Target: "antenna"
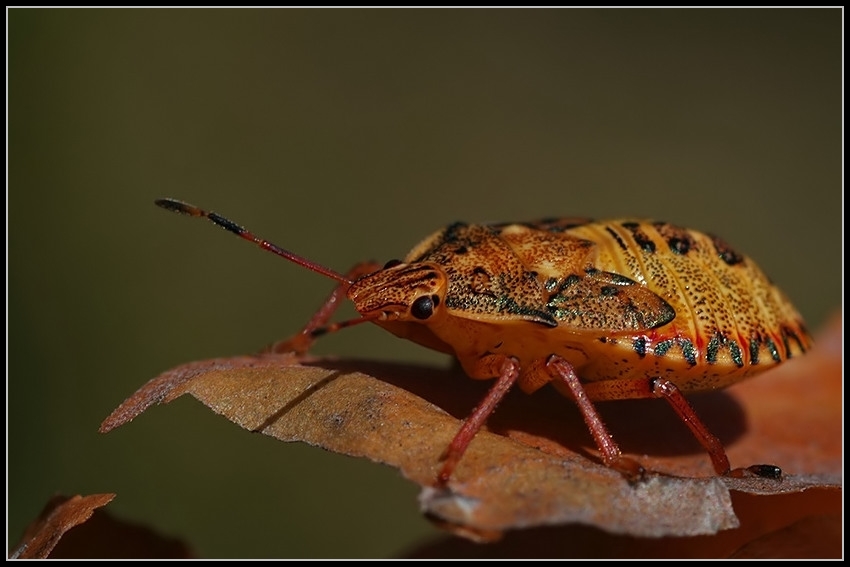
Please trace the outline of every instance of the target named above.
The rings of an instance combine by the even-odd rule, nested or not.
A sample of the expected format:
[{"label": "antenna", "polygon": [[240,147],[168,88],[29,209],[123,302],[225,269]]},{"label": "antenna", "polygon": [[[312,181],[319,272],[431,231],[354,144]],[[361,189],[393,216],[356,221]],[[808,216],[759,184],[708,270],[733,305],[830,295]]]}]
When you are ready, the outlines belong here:
[{"label": "antenna", "polygon": [[244,239],[256,244],[261,248],[284,258],[296,264],[335,280],[345,285],[349,285],[353,283],[349,278],[335,271],[313,262],[301,256],[280,247],[264,239],[259,238],[249,231],[232,221],[213,212],[206,211],[192,205],[175,199],[156,199],[155,204],[170,211],[195,217],[205,217],[222,228]]}]

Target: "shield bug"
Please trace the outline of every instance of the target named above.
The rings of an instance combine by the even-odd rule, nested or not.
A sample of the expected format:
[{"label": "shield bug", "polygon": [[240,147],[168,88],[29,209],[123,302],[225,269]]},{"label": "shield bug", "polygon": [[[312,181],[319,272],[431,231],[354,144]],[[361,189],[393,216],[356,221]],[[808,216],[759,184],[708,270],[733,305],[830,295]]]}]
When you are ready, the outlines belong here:
[{"label": "shield bug", "polygon": [[[599,417],[593,402],[637,398],[665,398],[706,450],[718,475],[780,477],[781,470],[771,464],[732,469],[722,444],[700,420],[683,394],[721,389],[808,351],[812,341],[797,310],[751,260],[716,237],[662,222],[627,219],[595,221],[584,219],[549,219],[536,222],[482,225],[454,223],[425,238],[402,260],[361,264],[342,275],[260,238],[225,217],[176,200],[162,199],[155,204],[178,213],[207,218],[217,225],[280,256],[337,281],[339,285],[299,334],[275,345],[272,350],[306,352],[317,336],[362,322],[372,322],[398,336],[456,357],[471,379],[495,379],[494,385],[462,424],[444,454],[437,482],[447,483],[466,449],[499,402],[515,384],[529,394],[550,382],[578,406],[605,464],[632,479],[640,478],[645,470],[636,462],[624,456]],[[343,295],[351,299],[360,316],[351,320],[329,323]]]}]

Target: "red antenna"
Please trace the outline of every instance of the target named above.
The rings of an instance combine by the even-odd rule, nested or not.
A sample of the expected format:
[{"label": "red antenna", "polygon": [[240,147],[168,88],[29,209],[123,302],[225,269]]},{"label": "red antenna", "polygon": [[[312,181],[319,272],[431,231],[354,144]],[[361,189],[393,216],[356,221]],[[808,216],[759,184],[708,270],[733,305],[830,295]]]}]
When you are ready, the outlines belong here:
[{"label": "red antenna", "polygon": [[262,249],[269,251],[292,262],[337,281],[345,285],[349,285],[353,283],[349,278],[337,272],[325,267],[258,237],[234,222],[213,212],[209,212],[184,202],[173,199],[156,199],[155,204],[170,211],[195,217],[205,217],[222,228],[258,245]]}]

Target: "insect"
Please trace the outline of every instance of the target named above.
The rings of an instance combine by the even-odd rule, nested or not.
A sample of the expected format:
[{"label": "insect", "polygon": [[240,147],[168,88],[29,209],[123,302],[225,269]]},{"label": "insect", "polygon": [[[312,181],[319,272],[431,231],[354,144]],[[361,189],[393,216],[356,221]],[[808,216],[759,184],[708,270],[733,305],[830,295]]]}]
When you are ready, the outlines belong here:
[{"label": "insect", "polygon": [[[319,335],[369,321],[400,337],[455,356],[472,379],[495,379],[494,385],[466,419],[444,453],[436,484],[446,485],[468,446],[505,394],[516,385],[528,394],[551,382],[556,389],[576,403],[600,453],[602,462],[634,481],[646,473],[639,463],[623,455],[593,406],[596,401],[642,398],[665,398],[706,450],[718,475],[781,477],[779,466],[761,465],[732,469],[723,446],[698,417],[683,394],[721,389],[808,351],[812,342],[799,313],[753,262],[717,237],[662,222],[626,219],[593,222],[585,219],[547,219],[536,222],[483,225],[456,223],[439,230],[414,247],[403,260],[359,264],[343,275],[266,241],[224,217],[170,198],[155,201],[167,210],[207,219],[227,230],[297,264],[337,281],[339,285],[298,335],[274,345],[272,350],[305,352]],[[345,295],[353,302],[360,317],[335,323],[328,322]]]}]

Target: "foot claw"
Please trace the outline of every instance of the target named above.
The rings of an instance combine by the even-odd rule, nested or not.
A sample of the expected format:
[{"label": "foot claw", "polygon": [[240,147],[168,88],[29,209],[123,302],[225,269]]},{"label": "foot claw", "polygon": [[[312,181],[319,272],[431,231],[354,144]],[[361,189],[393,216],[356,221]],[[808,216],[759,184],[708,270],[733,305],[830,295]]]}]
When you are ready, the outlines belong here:
[{"label": "foot claw", "polygon": [[291,352],[300,355],[306,354],[311,346],[314,340],[310,335],[304,334],[298,334],[288,339],[282,340],[267,346],[263,352],[278,353],[286,353]]},{"label": "foot claw", "polygon": [[620,457],[614,462],[609,465],[609,466],[623,475],[629,483],[633,484],[645,480],[647,472],[645,468],[638,462],[632,459],[625,457]]}]

